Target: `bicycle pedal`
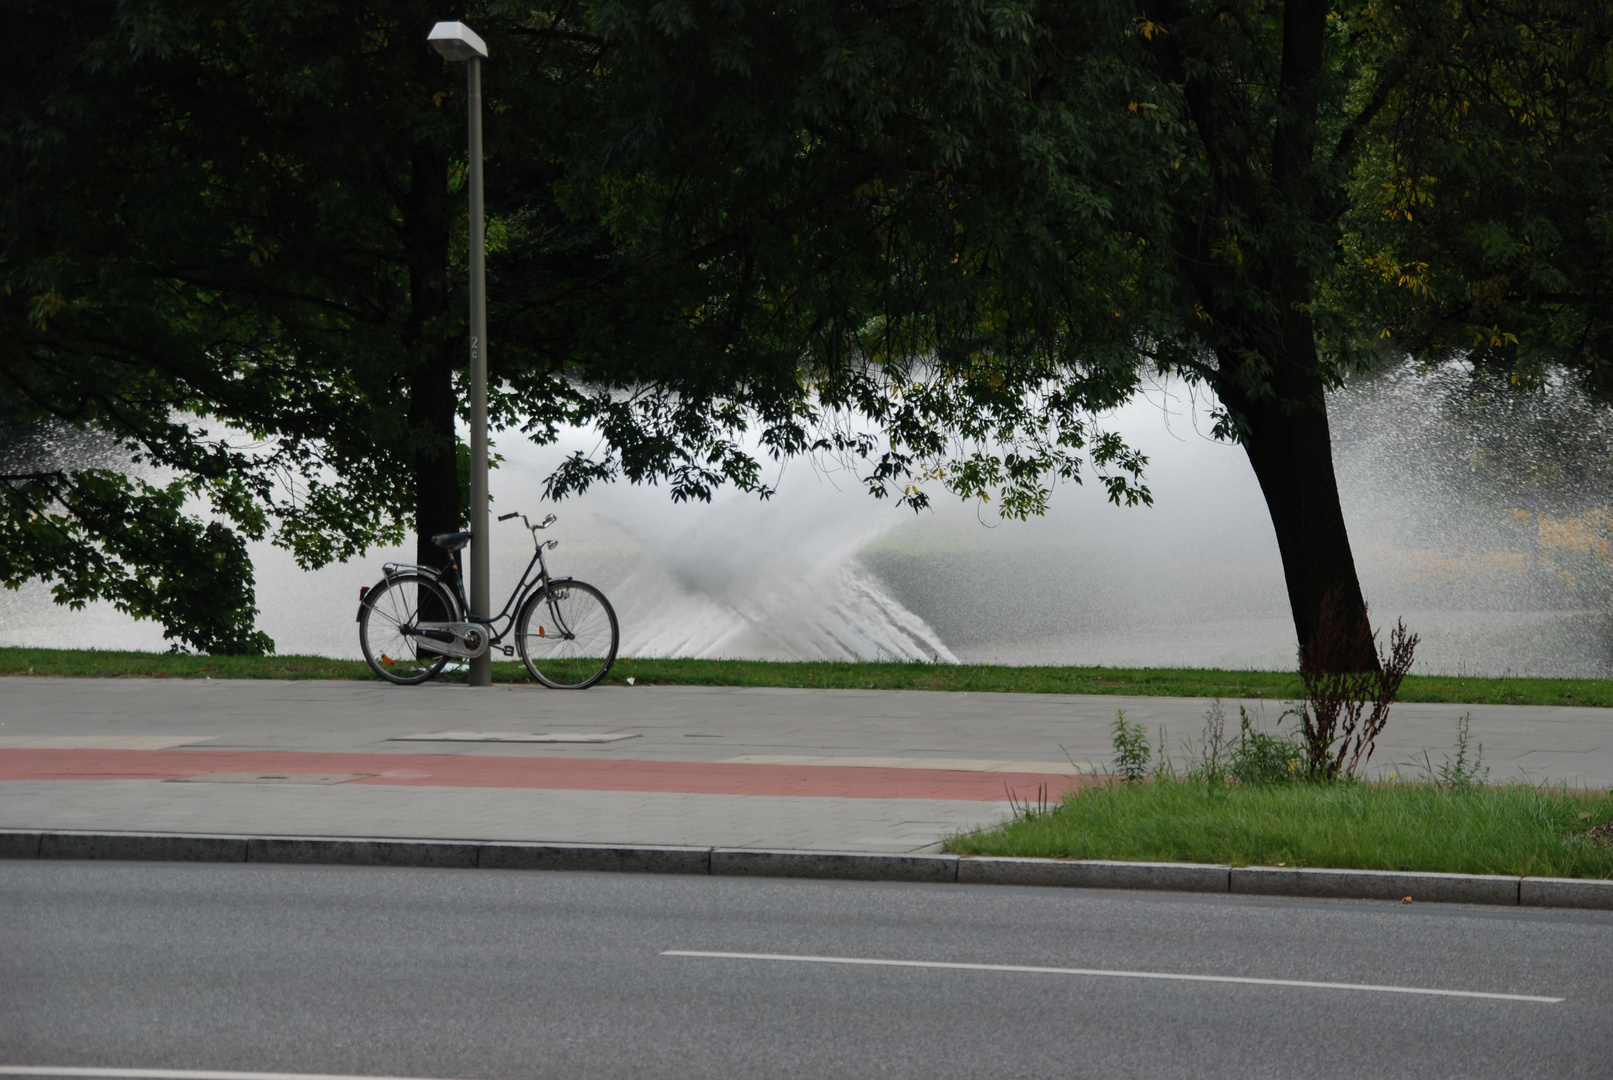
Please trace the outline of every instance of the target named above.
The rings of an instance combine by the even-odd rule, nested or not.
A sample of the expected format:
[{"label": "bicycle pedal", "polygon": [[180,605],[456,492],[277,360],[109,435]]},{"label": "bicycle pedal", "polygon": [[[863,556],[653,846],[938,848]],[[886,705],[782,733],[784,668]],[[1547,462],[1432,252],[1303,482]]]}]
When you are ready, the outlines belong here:
[{"label": "bicycle pedal", "polygon": [[515,648],[512,646],[500,646],[503,654],[507,657],[514,656],[515,654]]}]

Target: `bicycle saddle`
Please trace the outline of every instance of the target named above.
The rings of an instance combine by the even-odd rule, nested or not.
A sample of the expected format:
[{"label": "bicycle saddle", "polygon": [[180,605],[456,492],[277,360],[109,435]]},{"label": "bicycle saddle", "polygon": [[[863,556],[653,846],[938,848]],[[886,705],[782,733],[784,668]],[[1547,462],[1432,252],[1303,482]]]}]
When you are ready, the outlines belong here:
[{"label": "bicycle saddle", "polygon": [[465,547],[471,541],[472,533],[468,531],[460,531],[433,535],[430,542],[449,551],[457,551]]}]

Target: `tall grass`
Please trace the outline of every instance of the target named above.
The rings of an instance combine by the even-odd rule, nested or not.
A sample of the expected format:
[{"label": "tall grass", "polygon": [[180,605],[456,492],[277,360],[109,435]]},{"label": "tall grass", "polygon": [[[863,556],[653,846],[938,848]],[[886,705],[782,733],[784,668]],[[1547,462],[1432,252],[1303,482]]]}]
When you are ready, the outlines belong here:
[{"label": "tall grass", "polygon": [[1095,785],[1074,791],[1048,813],[1023,816],[998,828],[953,837],[946,848],[962,854],[1216,863],[1604,878],[1613,877],[1613,848],[1581,839],[1588,828],[1613,820],[1613,798],[1599,793],[1516,785],[1451,790],[1420,783],[1355,783],[1209,786],[1199,782],[1165,779],[1147,783]]}]

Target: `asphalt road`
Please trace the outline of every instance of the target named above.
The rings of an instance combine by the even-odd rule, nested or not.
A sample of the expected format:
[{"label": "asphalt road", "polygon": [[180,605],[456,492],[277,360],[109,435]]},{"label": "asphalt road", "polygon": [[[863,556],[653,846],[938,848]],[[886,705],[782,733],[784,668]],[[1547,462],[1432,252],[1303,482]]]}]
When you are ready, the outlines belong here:
[{"label": "asphalt road", "polygon": [[[1225,1076],[1607,1077],[1613,1070],[1613,914],[1002,888],[484,871],[0,862],[0,1065],[130,1067],[453,1078],[584,1077],[938,1077]],[[1355,984],[1561,998],[1560,1002],[1057,972],[668,955],[669,951],[908,961]]]}]

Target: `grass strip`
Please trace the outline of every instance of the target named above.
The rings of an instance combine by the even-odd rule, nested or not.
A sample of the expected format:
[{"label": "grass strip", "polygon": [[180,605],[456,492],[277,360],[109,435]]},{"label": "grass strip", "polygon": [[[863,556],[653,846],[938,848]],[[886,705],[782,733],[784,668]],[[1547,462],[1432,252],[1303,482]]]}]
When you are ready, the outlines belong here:
[{"label": "grass strip", "polygon": [[1117,782],[1076,789],[1049,812],[1022,816],[997,828],[960,835],[948,841],[947,850],[964,854],[1388,870],[1604,878],[1613,877],[1613,847],[1581,838],[1589,828],[1613,820],[1613,800],[1607,794],[1521,785],[1453,789],[1418,783],[1342,783],[1211,787],[1201,782],[1165,780],[1130,784]]},{"label": "grass strip", "polygon": [[[1296,700],[1302,692],[1297,673],[1188,668],[1031,667],[864,662],[793,662],[620,658],[603,683],[621,685],[630,677],[638,684],[1125,695]],[[239,657],[83,650],[4,648],[0,650],[0,675],[247,679],[374,679],[364,662],[309,656]],[[1613,707],[1613,680],[1410,676],[1401,687],[1400,701],[1472,704],[1539,704]],[[520,663],[501,661],[493,664],[495,682],[517,683],[529,681]],[[448,672],[443,679],[463,678]]]}]

